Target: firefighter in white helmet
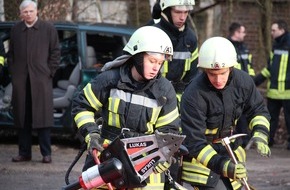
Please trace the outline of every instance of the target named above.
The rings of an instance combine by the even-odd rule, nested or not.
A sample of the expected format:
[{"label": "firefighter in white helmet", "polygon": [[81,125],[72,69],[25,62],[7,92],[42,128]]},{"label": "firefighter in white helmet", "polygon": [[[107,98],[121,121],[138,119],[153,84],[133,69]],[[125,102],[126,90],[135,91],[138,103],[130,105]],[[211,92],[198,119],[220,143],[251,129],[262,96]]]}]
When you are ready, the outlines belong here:
[{"label": "firefighter in white helmet", "polygon": [[237,139],[230,144],[239,163],[235,165],[225,148],[221,143],[220,139],[235,134],[235,128],[237,121],[243,113],[245,114],[249,125],[243,127],[249,127],[252,136],[251,140],[255,145],[257,152],[263,156],[270,156],[270,150],[268,146],[269,126],[270,116],[266,107],[262,96],[256,87],[251,77],[245,72],[244,72],[233,67],[237,64],[237,57],[235,49],[231,42],[227,39],[222,37],[212,37],[204,42],[200,49],[198,67],[202,70],[202,74],[193,79],[186,89],[182,97],[181,104],[181,123],[182,131],[186,138],[183,144],[189,149],[189,154],[184,157],[182,169],[182,177],[183,185],[191,189],[197,188],[201,190],[241,189],[242,185],[238,179],[247,177],[246,169],[244,165],[246,159],[245,150],[241,147],[242,139]]},{"label": "firefighter in white helmet", "polygon": [[[178,101],[178,107],[180,104],[180,100],[185,88],[188,84],[190,80],[196,76],[198,72],[197,66],[198,56],[198,46],[197,37],[194,31],[189,27],[188,23],[188,18],[195,4],[195,0],[160,0],[159,4],[161,11],[160,17],[160,21],[154,25],[159,28],[166,32],[170,38],[173,44],[174,51],[172,61],[165,61],[164,65],[161,71],[162,75],[168,79],[173,85],[176,92],[176,97]],[[178,163],[171,166],[170,171],[174,180],[179,182]],[[170,188],[167,182],[166,184],[166,188]]]},{"label": "firefighter in white helmet", "polygon": [[[73,100],[72,109],[72,114],[80,133],[84,137],[90,153],[94,149],[102,151],[104,142],[109,143],[121,133],[122,129],[126,129],[126,137],[132,137],[142,135],[153,134],[155,130],[165,133],[169,132],[174,133],[179,133],[179,127],[180,121],[174,89],[171,83],[165,78],[161,76],[160,70],[163,65],[164,61],[169,60],[173,53],[172,43],[166,33],[156,27],[150,26],[145,26],[136,30],[131,37],[129,41],[123,49],[125,53],[111,62],[106,63],[102,69],[104,71],[96,77],[83,88],[76,96]],[[152,174],[148,179],[147,184],[130,184],[130,179],[123,180],[131,187],[141,187],[137,189],[163,189],[163,184],[161,180],[160,174],[170,166],[170,160],[167,162],[157,162],[154,166],[154,170],[157,174]],[[88,154],[83,171],[95,165],[92,155]],[[101,131],[97,125],[95,119],[97,113],[100,113],[103,120]]]},{"label": "firefighter in white helmet", "polygon": [[197,72],[198,48],[197,39],[196,35],[193,30],[189,27],[187,23],[190,12],[195,4],[195,0],[160,0],[161,16],[160,22],[154,25],[159,28],[166,32],[170,38],[173,44],[174,53],[172,61],[166,61],[162,69],[162,75],[172,82],[177,94],[178,102],[180,102],[180,99],[185,87],[191,79],[195,76]]}]

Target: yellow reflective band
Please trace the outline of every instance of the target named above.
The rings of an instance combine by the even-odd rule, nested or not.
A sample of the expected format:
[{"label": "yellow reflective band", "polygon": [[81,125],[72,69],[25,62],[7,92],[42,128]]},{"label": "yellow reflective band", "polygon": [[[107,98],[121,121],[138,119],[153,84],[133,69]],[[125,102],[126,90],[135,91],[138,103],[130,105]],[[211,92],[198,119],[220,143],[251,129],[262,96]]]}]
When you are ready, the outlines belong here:
[{"label": "yellow reflective band", "polygon": [[252,63],[252,54],[249,54],[248,61],[249,59],[249,63]]},{"label": "yellow reflective band", "polygon": [[289,100],[290,98],[290,90],[278,91],[280,90],[274,89],[268,89],[267,92],[267,97],[269,98],[276,99],[285,100]]},{"label": "yellow reflective band", "polygon": [[273,59],[274,54],[273,51],[271,51],[269,57],[270,55],[270,59]]},{"label": "yellow reflective band", "polygon": [[168,61],[164,61],[163,65],[160,72],[161,72],[163,77],[166,77],[166,75],[168,72]]},{"label": "yellow reflective band", "polygon": [[255,72],[253,68],[252,69],[251,65],[248,65],[248,72],[250,76],[255,76]]},{"label": "yellow reflective band", "polygon": [[270,132],[270,124],[266,117],[262,116],[255,116],[250,122],[249,126],[250,130],[253,130],[254,126],[259,125],[265,126],[268,132],[269,130]]},{"label": "yellow reflective band", "polygon": [[91,87],[91,83],[88,83],[83,90],[84,90],[84,92],[86,99],[87,99],[91,106],[92,107],[97,111],[99,111],[99,109],[103,106],[101,102],[97,99],[93,92]]},{"label": "yellow reflective band", "polygon": [[181,175],[182,180],[195,183],[206,184],[208,179],[208,176],[203,175],[194,173],[191,173],[186,171],[182,171],[182,177]]},{"label": "yellow reflective band", "polygon": [[103,143],[104,146],[102,147],[107,147],[111,142],[109,139],[105,139]]},{"label": "yellow reflective band", "polygon": [[146,124],[147,128],[147,132],[146,130],[145,134],[152,134],[154,131],[154,127],[152,126],[155,126],[151,123],[149,122]]},{"label": "yellow reflective band", "polygon": [[198,48],[196,48],[194,52],[192,52],[190,57],[188,58],[184,57],[185,61],[185,63],[183,73],[181,77],[181,79],[183,79],[187,72],[190,71],[192,62],[196,60],[198,57]]},{"label": "yellow reflective band", "polygon": [[239,181],[237,181],[230,179],[232,187],[233,187],[233,190],[239,190],[242,185]]},{"label": "yellow reflective band", "polygon": [[236,155],[238,161],[242,162],[246,162],[246,154],[244,149],[240,146],[235,150],[234,151],[234,152]]},{"label": "yellow reflective band", "polygon": [[267,68],[263,68],[265,69],[262,69],[261,74],[265,77],[267,78],[271,77],[271,74]]},{"label": "yellow reflective band", "polygon": [[177,102],[178,110],[180,110],[180,106],[182,95],[181,93],[176,93]]},{"label": "yellow reflective band", "polygon": [[197,158],[197,160],[205,166],[207,166],[209,161],[210,161],[213,156],[217,154],[217,152],[213,149],[211,145],[208,145],[202,149],[199,154]]},{"label": "yellow reflective band", "polygon": [[5,60],[6,59],[2,56],[0,56],[0,65],[4,66]]},{"label": "yellow reflective band", "polygon": [[239,63],[235,65],[234,64],[234,68],[236,68],[240,70],[241,70],[241,64]]},{"label": "yellow reflective band", "polygon": [[118,114],[118,110],[120,102],[120,99],[118,99],[114,98],[114,99],[110,97],[108,102],[109,102],[108,108],[109,110],[108,121],[108,125],[118,127],[116,128],[121,128],[120,119],[120,115]]},{"label": "yellow reflective band", "polygon": [[179,104],[181,102],[182,94],[180,93],[176,93],[176,97]]},{"label": "yellow reflective band", "polygon": [[183,79],[187,72],[188,71],[190,70],[191,64],[190,60],[189,59],[185,59],[184,67],[183,74],[182,73],[181,79]]},{"label": "yellow reflective band", "polygon": [[179,114],[177,106],[174,110],[163,116],[158,118],[158,119],[156,123],[156,128],[166,125],[170,123],[179,117]]},{"label": "yellow reflective band", "polygon": [[198,58],[198,48],[196,48],[193,53],[192,53],[190,62],[192,62]]},{"label": "yellow reflective band", "polygon": [[153,108],[152,111],[152,115],[150,121],[151,123],[155,123],[156,122],[161,111],[162,107],[155,107],[157,108]]},{"label": "yellow reflective band", "polygon": [[205,135],[212,135],[217,134],[218,128],[213,128],[215,129],[206,129],[205,131]]},{"label": "yellow reflective band", "polygon": [[152,183],[156,183],[154,184],[158,183],[161,183],[161,174],[156,174],[152,173],[149,177],[149,182]]},{"label": "yellow reflective band", "polygon": [[151,174],[148,178],[146,182],[147,182],[147,185],[145,187],[139,188],[133,188],[132,190],[160,190],[164,188],[164,175],[162,174],[153,174],[155,173]]},{"label": "yellow reflective band", "polygon": [[78,128],[79,128],[83,125],[87,123],[95,123],[94,114],[94,112],[84,111],[80,112],[74,117],[74,119],[76,124]]},{"label": "yellow reflective band", "polygon": [[282,54],[281,57],[280,65],[279,69],[278,80],[278,90],[280,91],[284,91],[285,89],[285,83],[287,71],[288,59],[288,53],[286,54]]},{"label": "yellow reflective band", "polygon": [[151,134],[155,131],[154,130],[153,124],[154,126],[156,122],[160,113],[162,107],[155,107],[157,108],[153,108],[152,111],[152,115],[149,122],[147,124],[147,130],[146,134]]},{"label": "yellow reflective band", "polygon": [[210,174],[210,169],[209,169],[203,165],[194,158],[193,158],[191,162],[184,161],[182,167],[183,170],[190,172],[199,173],[199,174],[208,175]]},{"label": "yellow reflective band", "polygon": [[231,161],[226,161],[223,167],[223,174],[224,176],[228,176],[228,166],[230,162]]}]

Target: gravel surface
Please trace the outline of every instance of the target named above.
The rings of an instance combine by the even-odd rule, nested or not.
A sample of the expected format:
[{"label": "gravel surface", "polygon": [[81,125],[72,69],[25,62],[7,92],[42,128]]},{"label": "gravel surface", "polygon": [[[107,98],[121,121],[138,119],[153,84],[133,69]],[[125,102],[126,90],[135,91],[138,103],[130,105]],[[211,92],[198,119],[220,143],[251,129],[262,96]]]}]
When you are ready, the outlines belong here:
[{"label": "gravel surface", "polygon": [[[41,156],[38,145],[33,145],[33,153],[32,162],[16,163],[11,162],[11,157],[17,155],[18,148],[15,142],[9,143],[2,142],[3,138],[0,145],[0,184],[2,190],[14,190],[18,189],[25,190],[50,190],[61,189],[65,184],[65,174],[71,163],[75,158],[79,150],[78,145],[73,142],[60,144],[62,143],[53,144],[52,149],[53,153],[52,158],[53,159],[51,164],[45,164],[41,163],[42,156]],[[283,145],[272,147],[272,156],[269,158],[260,157],[253,148],[248,151],[247,167],[248,169],[248,183],[258,190],[290,190],[290,151],[286,150]],[[85,153],[80,159],[80,160],[73,169],[70,176],[70,181],[72,182],[78,179],[78,177],[81,173],[82,166],[85,158]]]}]

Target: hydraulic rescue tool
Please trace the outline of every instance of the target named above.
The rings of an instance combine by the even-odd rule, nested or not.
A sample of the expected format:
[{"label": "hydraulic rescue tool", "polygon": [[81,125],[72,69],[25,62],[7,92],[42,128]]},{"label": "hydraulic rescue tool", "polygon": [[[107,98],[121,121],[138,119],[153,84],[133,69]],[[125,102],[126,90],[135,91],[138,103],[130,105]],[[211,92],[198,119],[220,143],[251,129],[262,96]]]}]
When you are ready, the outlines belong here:
[{"label": "hydraulic rescue tool", "polygon": [[142,187],[146,186],[146,182],[145,180],[149,175],[153,173],[153,169],[156,163],[162,161],[170,162],[174,154],[178,151],[181,144],[185,137],[184,135],[180,135],[169,133],[163,133],[156,131],[154,134],[128,138],[121,138],[125,135],[120,135],[110,143],[104,151],[102,151],[98,159],[96,154],[93,155],[97,164],[83,172],[79,178],[79,180],[62,188],[62,190],[76,190],[81,188],[86,189],[96,188],[107,184],[109,189],[113,186],[118,189]]}]

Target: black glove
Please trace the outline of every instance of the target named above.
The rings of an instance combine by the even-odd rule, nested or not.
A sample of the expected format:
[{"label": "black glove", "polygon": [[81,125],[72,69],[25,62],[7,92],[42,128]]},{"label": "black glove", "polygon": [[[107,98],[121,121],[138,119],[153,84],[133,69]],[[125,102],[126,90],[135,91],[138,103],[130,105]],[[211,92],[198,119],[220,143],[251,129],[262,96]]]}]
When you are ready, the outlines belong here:
[{"label": "black glove", "polygon": [[87,149],[92,156],[92,153],[94,149],[95,149],[100,152],[102,152],[104,149],[102,143],[103,145],[103,141],[101,137],[100,138],[100,134],[96,133],[90,133],[85,137],[85,141],[87,144]]}]

